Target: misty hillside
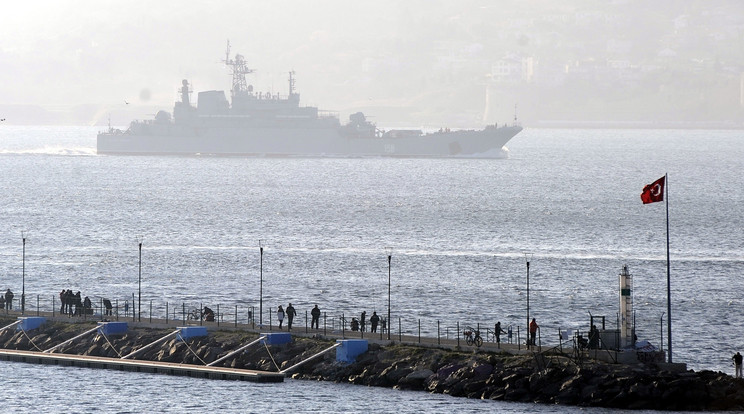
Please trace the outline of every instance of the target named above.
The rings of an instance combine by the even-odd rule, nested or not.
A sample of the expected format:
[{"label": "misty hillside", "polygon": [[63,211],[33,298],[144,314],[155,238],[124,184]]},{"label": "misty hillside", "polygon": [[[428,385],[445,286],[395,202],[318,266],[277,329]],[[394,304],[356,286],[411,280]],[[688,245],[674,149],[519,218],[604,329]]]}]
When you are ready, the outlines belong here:
[{"label": "misty hillside", "polygon": [[9,123],[106,124],[125,124],[134,118],[148,118],[158,109],[171,110],[182,78],[190,80],[195,91],[230,88],[230,73],[223,63],[227,38],[232,42],[231,54],[240,53],[256,71],[248,81],[258,90],[287,93],[287,72],[294,69],[303,104],[339,112],[342,118],[361,109],[381,125],[473,127],[487,123],[512,121],[515,111],[524,125],[559,125],[563,123],[648,123],[740,125],[744,122],[744,3],[733,1],[531,1],[369,1],[350,3],[336,0],[309,2],[298,1],[148,2],[138,0],[126,3],[83,0],[11,6],[0,18],[0,74],[0,110]]}]

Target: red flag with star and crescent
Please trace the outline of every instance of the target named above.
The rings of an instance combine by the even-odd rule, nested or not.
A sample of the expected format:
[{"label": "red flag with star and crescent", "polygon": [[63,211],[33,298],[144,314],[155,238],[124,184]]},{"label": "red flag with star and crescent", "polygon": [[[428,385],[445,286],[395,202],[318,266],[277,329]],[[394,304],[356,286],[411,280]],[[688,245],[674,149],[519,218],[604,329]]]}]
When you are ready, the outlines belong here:
[{"label": "red flag with star and crescent", "polygon": [[665,176],[652,183],[645,186],[641,194],[641,199],[644,205],[646,204],[663,201],[664,200],[664,196]]}]

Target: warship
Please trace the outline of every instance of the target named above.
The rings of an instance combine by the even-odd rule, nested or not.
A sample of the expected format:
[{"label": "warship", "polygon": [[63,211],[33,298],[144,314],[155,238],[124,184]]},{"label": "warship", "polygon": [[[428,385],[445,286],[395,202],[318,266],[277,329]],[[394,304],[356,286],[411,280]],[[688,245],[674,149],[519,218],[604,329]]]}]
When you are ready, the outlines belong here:
[{"label": "warship", "polygon": [[499,157],[503,155],[502,147],[523,129],[515,121],[513,125],[490,125],[478,130],[451,130],[445,128],[432,132],[410,129],[381,130],[361,112],[350,114],[348,123],[342,124],[337,114],[321,111],[316,107],[300,105],[300,95],[296,92],[294,72],[289,72],[287,95],[256,91],[246,80],[246,75],[253,73],[243,56],[238,53],[231,59],[229,41],[224,63],[232,69],[231,101],[229,103],[224,91],[203,91],[198,93],[196,105],[191,102],[191,90],[188,80],[183,80],[179,89],[180,101],[175,102],[173,114],[161,109],[151,120],[133,121],[125,131],[110,127],[97,135],[97,153],[115,155],[178,155],[284,157],[366,157]]}]

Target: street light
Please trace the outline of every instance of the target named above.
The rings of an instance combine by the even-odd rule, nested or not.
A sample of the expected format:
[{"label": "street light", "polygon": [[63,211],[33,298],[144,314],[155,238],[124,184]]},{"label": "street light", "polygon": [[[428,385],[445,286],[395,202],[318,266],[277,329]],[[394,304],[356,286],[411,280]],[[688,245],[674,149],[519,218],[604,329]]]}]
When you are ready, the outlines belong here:
[{"label": "street light", "polygon": [[262,240],[259,240],[260,258],[260,294],[259,317],[259,326],[263,326],[262,319],[263,314],[262,307],[262,289],[263,279],[262,274],[263,252],[263,247]]},{"label": "street light", "polygon": [[392,247],[386,247],[385,250],[387,254],[388,264],[388,298],[387,321],[386,326],[388,338],[386,339],[390,340],[391,336],[390,337],[391,317],[391,269]]},{"label": "street light", "polygon": [[528,345],[530,342],[530,334],[529,330],[530,322],[530,318],[529,295],[529,279],[530,261],[533,255],[531,254],[525,253],[525,257],[527,272],[527,277],[526,281],[527,287],[526,293],[527,311],[527,331]]},{"label": "street light", "polygon": [[138,283],[138,306],[137,311],[138,321],[142,322],[141,321],[141,270],[142,246],[143,238],[138,236],[139,258]]},{"label": "street light", "polygon": [[21,306],[21,310],[22,314],[25,314],[25,249],[26,239],[25,234],[26,233],[22,232],[22,241],[23,245],[22,254],[22,285]]}]

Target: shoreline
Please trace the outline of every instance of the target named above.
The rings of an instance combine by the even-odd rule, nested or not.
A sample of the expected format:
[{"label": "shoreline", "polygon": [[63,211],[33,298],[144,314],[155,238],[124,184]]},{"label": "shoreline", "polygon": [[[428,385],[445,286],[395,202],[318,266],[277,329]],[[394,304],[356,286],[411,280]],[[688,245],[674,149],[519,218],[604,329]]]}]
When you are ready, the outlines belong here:
[{"label": "shoreline", "polygon": [[[325,381],[446,394],[459,397],[573,406],[640,409],[698,411],[717,410],[744,410],[744,381],[719,372],[683,370],[661,364],[610,364],[593,359],[572,349],[547,348],[528,350],[506,347],[499,349],[487,342],[481,349],[449,343],[414,343],[365,338],[369,344],[369,349],[350,364],[338,363],[332,351],[300,366],[290,374],[292,379]],[[162,321],[128,323],[129,328],[124,335],[107,338],[101,334],[62,344],[97,325],[99,321],[62,317],[50,317],[42,327],[26,332],[8,328],[0,333],[0,348],[32,351],[36,346],[42,349],[58,346],[57,353],[115,358],[137,350],[171,332],[177,324],[167,324]],[[208,335],[181,341],[172,339],[142,353],[138,360],[203,366],[258,338],[259,330],[244,326],[233,327],[207,322],[199,326],[206,326]],[[215,365],[232,369],[274,372],[288,368],[331,346],[340,336],[296,329],[289,344],[248,349]],[[0,322],[3,327],[17,321],[12,315],[1,315]]]}]

